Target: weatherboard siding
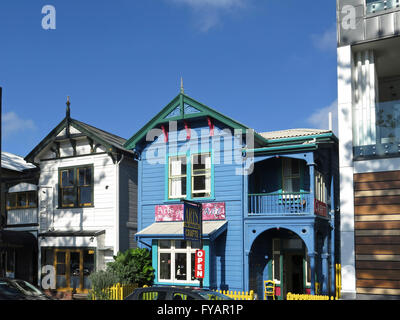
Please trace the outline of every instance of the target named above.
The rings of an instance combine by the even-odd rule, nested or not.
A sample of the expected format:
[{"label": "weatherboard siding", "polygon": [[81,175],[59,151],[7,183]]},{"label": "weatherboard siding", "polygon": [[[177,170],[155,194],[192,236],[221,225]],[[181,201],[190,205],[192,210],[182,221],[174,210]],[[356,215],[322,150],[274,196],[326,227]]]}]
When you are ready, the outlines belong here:
[{"label": "weatherboard siding", "polygon": [[[91,154],[86,156],[62,159],[48,160],[41,162],[41,172],[39,180],[39,190],[46,189],[50,197],[48,199],[50,205],[46,208],[41,208],[41,203],[39,199],[40,224],[40,232],[46,232],[51,225],[56,230],[106,230],[105,245],[115,247],[115,243],[116,199],[116,174],[115,166],[111,158],[105,154]],[[59,208],[58,199],[59,168],[93,165],[94,185],[94,203],[93,207],[81,208]],[[46,186],[53,186],[54,189],[42,188]],[[53,215],[54,213],[54,223],[52,223]]]},{"label": "weatherboard siding", "polygon": [[[241,154],[241,139],[232,136],[222,139],[217,134],[222,133],[223,127],[215,126],[214,132],[215,136],[210,139],[208,127],[201,126],[193,128],[192,124],[190,141],[186,141],[186,129],[180,130],[176,135],[179,141],[175,144],[169,142],[166,147],[163,134],[152,143],[148,143],[143,149],[141,163],[142,169],[139,178],[139,217],[139,231],[155,222],[155,206],[180,202],[168,200],[168,187],[167,178],[168,170],[167,155],[171,152],[175,154],[185,154],[190,150],[195,150],[195,153],[212,151],[213,160],[213,183],[214,193],[211,199],[201,200],[207,202],[225,202],[228,225],[227,231],[216,239],[211,245],[210,260],[210,287],[234,290],[243,290],[244,285],[243,266],[243,176],[237,174],[236,170],[241,168],[242,163],[235,163],[233,146],[237,147],[236,154]],[[231,147],[230,152],[226,153],[218,151],[225,146]],[[230,160],[224,158],[227,154]],[[162,151],[157,153],[155,150]],[[216,158],[218,163],[214,162]]]}]

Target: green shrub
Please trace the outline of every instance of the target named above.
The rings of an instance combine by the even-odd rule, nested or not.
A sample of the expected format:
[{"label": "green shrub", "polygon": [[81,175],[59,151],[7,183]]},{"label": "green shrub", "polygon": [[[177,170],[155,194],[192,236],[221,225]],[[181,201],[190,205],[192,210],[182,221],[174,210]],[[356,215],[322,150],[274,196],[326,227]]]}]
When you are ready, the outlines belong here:
[{"label": "green shrub", "polygon": [[91,282],[92,290],[89,295],[89,298],[93,298],[93,297],[97,300],[109,300],[108,296],[104,290],[108,288],[113,286],[114,284],[118,283],[118,276],[111,270],[101,270],[92,273],[89,275],[89,279]]},{"label": "green shrub", "polygon": [[124,284],[137,284],[140,288],[144,285],[151,285],[153,281],[154,277],[154,270],[152,266],[152,260],[151,255],[149,250],[144,248],[138,248],[134,249],[129,249],[124,252],[118,252],[117,256],[113,256],[115,261],[108,264],[106,269],[117,275],[119,283]]}]

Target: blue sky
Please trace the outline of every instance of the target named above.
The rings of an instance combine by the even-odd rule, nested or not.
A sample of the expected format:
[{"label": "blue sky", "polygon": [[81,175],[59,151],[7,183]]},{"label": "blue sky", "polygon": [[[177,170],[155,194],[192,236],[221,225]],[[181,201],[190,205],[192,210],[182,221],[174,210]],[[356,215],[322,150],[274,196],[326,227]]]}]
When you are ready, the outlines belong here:
[{"label": "blue sky", "polygon": [[[0,5],[0,84],[3,88],[2,150],[25,156],[64,118],[66,97],[70,96],[72,117],[128,139],[179,93],[180,77],[184,79],[185,93],[199,101],[243,123],[259,132],[306,127],[328,128],[328,110],[335,111],[337,93],[336,62],[335,1],[295,0],[280,1],[264,0],[113,0],[1,0]],[[56,10],[56,30],[42,29],[42,8],[46,5],[53,5]]]}]

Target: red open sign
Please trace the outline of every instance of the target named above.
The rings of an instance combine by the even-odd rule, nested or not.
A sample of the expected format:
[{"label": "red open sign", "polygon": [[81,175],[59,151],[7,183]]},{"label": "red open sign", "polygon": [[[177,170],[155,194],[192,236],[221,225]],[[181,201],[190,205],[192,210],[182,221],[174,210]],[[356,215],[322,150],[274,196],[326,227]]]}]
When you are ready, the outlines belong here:
[{"label": "red open sign", "polygon": [[196,250],[195,269],[195,277],[198,279],[204,279],[205,269],[205,251],[203,250]]}]

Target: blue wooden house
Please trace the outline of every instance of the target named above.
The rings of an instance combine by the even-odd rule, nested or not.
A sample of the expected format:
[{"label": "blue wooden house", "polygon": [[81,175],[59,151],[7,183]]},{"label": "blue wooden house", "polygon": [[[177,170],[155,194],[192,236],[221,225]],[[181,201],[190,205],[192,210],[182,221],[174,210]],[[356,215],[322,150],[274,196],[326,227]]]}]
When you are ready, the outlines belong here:
[{"label": "blue wooden house", "polygon": [[138,161],[138,232],[136,236],[139,246],[151,248],[155,273],[155,285],[172,285],[199,286],[199,280],[195,278],[194,268],[197,245],[183,239],[183,199],[201,203],[203,219],[203,245],[206,255],[204,286],[214,289],[249,291],[254,290],[261,299],[264,295],[264,280],[274,280],[276,298],[284,298],[288,292],[297,293],[314,293],[317,287],[322,294],[334,290],[334,267],[336,260],[337,239],[335,235],[338,154],[336,138],[331,131],[303,129],[264,133],[258,133],[246,126],[191,98],[182,92],[125,143],[125,147],[134,151]]}]

